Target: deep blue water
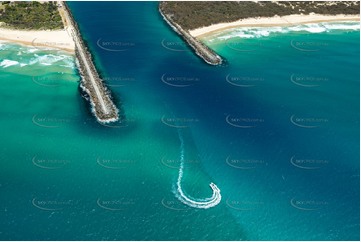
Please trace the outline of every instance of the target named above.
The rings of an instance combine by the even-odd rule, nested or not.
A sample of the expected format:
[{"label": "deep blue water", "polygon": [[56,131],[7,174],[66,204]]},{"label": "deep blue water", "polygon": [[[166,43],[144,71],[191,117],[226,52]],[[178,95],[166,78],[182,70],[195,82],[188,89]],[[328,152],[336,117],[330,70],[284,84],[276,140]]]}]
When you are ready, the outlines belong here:
[{"label": "deep blue water", "polygon": [[[159,16],[156,2],[68,2],[101,74],[126,118],[124,125],[109,128],[96,123],[85,100],[81,98],[78,89],[79,76],[74,65],[62,67],[68,76],[57,87],[49,88],[39,87],[29,80],[31,68],[18,72],[15,66],[3,67],[1,80],[5,84],[0,88],[1,100],[9,100],[2,110],[1,122],[6,131],[1,139],[0,176],[1,209],[0,238],[7,240],[213,240],[359,240],[359,185],[360,35],[359,28],[348,28],[356,23],[344,23],[309,25],[291,29],[250,29],[219,34],[201,39],[228,61],[222,66],[209,66],[196,56]],[[180,149],[180,132],[184,141],[185,163],[183,187],[192,197],[201,198],[210,196],[209,182],[214,182],[221,189],[222,201],[215,207],[204,210],[191,208],[179,202],[172,191],[178,176]],[[1,52],[1,59],[16,59],[15,51]],[[34,124],[34,120],[44,124],[55,124],[56,128],[44,128]],[[27,107],[24,112],[15,111],[14,107]],[[20,134],[14,138],[15,126]],[[65,63],[52,63],[53,68]],[[35,118],[43,115],[44,119]]]}]

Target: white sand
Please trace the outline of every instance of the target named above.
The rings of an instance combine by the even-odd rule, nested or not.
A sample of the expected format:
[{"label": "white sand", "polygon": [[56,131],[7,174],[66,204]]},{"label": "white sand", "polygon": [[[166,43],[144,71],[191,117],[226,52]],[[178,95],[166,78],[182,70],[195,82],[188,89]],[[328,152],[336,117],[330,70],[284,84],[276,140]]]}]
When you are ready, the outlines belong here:
[{"label": "white sand", "polygon": [[33,45],[31,46],[42,48],[42,47],[62,49],[70,52],[74,52],[75,46],[74,42],[72,38],[66,30],[46,30],[42,31],[24,30],[13,30],[5,28],[0,28],[0,40],[7,42],[15,42],[27,45]]},{"label": "white sand", "polygon": [[202,37],[231,28],[240,27],[258,27],[281,26],[286,26],[302,24],[311,23],[325,22],[346,21],[360,21],[360,15],[329,15],[312,14],[308,15],[291,15],[280,17],[279,16],[271,17],[250,18],[227,23],[222,23],[216,24],[209,26],[195,29],[188,32],[194,37]]}]

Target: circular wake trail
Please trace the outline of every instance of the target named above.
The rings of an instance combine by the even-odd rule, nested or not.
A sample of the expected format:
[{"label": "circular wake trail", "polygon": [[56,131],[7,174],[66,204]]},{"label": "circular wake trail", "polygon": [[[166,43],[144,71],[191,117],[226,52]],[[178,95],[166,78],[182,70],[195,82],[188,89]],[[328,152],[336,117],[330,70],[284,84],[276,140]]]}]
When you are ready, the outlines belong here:
[{"label": "circular wake trail", "polygon": [[221,200],[221,197],[220,190],[214,183],[210,183],[210,186],[213,191],[213,193],[211,197],[203,199],[196,199],[186,195],[183,191],[182,188],[181,183],[183,175],[184,163],[184,141],[181,133],[178,128],[178,135],[181,143],[180,148],[180,165],[178,177],[176,185],[177,187],[175,193],[177,198],[183,203],[191,207],[198,208],[207,209],[215,206],[219,204]]}]

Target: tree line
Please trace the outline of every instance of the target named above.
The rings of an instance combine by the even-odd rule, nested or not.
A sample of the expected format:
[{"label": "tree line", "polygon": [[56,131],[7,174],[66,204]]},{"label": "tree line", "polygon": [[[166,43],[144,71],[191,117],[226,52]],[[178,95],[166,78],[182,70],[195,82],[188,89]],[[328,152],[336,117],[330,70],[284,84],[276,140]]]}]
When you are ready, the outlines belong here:
[{"label": "tree line", "polygon": [[36,2],[32,1],[24,2],[7,2],[0,2],[4,7],[0,13],[0,22],[5,23],[5,26],[18,29],[45,30],[61,29],[63,26],[62,20],[57,8],[56,2]]},{"label": "tree line", "polygon": [[180,24],[184,29],[193,29],[221,22],[230,22],[242,19],[254,17],[272,17],[276,15],[283,16],[293,14],[307,14],[311,13],[332,15],[339,14],[360,14],[360,1],[354,1],[326,2],[316,1],[309,2],[303,1],[292,2],[288,1],[280,1],[279,3],[266,1],[253,2],[247,1],[232,2],[228,1],[216,2],[173,1],[171,2],[162,2],[161,7],[165,12],[172,15],[173,20]]}]

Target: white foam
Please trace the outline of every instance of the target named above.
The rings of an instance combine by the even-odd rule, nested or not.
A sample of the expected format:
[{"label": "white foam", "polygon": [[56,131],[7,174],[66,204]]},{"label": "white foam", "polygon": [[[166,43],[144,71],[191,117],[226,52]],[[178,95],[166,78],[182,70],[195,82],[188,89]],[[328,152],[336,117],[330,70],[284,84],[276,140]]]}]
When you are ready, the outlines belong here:
[{"label": "white foam", "polygon": [[327,31],[327,28],[321,24],[306,24],[302,29],[301,27],[301,31],[303,31],[313,33],[321,33]]},{"label": "white foam", "polygon": [[45,65],[52,65],[52,64],[57,62],[63,59],[64,58],[63,56],[59,56],[51,54],[49,54],[47,55],[39,56],[38,61],[40,64]]},{"label": "white foam", "polygon": [[344,23],[332,23],[334,24],[326,23],[324,25],[325,27],[330,30],[360,30],[360,24],[354,24],[354,22],[346,22]]},{"label": "white foam", "polygon": [[215,206],[219,204],[221,200],[221,198],[220,189],[213,183],[210,184],[210,186],[213,191],[213,193],[211,197],[202,199],[196,199],[189,196],[184,193],[182,189],[181,183],[183,175],[184,163],[184,141],[180,129],[178,129],[178,135],[181,143],[180,148],[180,165],[178,177],[176,185],[178,187],[172,191],[176,194],[176,197],[183,203],[191,207],[198,208],[207,209]]},{"label": "white foam", "polygon": [[19,62],[11,60],[8,60],[7,59],[3,60],[1,63],[0,61],[0,66],[4,68],[10,67],[11,66],[18,65],[19,63]]},{"label": "white foam", "polygon": [[246,38],[246,39],[250,38],[254,38],[256,37],[252,34],[246,34],[246,33],[241,31],[241,32],[229,34],[230,35],[226,35],[218,37],[219,40],[226,40],[228,39],[237,37],[242,38]]},{"label": "white foam", "polygon": [[64,64],[60,65],[60,66],[74,69],[75,67],[75,63],[73,59],[71,58],[67,58],[63,59]]},{"label": "white foam", "polygon": [[27,46],[23,46],[11,43],[4,42],[0,42],[0,50],[4,51],[7,50],[16,53],[16,57],[15,59],[19,61],[2,59],[0,62],[0,67],[6,68],[11,66],[18,65],[22,67],[29,65],[35,65],[48,66],[55,65],[67,68],[75,69],[74,57],[70,55],[63,54],[60,52],[43,52],[45,51],[33,47]]},{"label": "white foam", "polygon": [[266,37],[273,33],[303,32],[316,33],[329,32],[335,30],[359,30],[360,28],[359,22],[350,21],[346,22],[336,22],[316,23],[297,25],[293,26],[279,27],[239,27],[228,30],[224,32],[219,33],[209,37],[207,40],[211,42],[215,40],[225,40],[233,38],[246,38],[244,39],[255,38]]},{"label": "white foam", "polygon": [[49,66],[60,61],[65,61],[65,65],[69,65],[69,67],[74,67],[74,63],[70,66],[70,62],[73,62],[71,57],[70,56],[62,55],[56,55],[50,54],[42,55],[34,54],[34,56],[29,62],[30,65],[33,65],[38,63],[41,65]]},{"label": "white foam", "polygon": [[29,53],[33,53],[39,50],[35,48],[28,48],[27,51]]}]

